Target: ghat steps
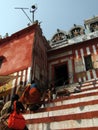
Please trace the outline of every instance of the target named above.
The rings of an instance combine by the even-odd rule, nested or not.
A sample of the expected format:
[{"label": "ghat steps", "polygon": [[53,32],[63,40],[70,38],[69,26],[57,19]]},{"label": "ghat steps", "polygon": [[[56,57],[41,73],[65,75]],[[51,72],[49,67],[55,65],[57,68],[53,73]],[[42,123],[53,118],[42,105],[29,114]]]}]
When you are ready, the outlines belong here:
[{"label": "ghat steps", "polygon": [[82,84],[82,92],[78,93],[73,93],[69,96],[66,96],[61,98],[55,99],[49,103],[46,104],[45,108],[41,108],[36,112],[35,113],[31,112],[28,111],[24,116],[27,122],[28,128],[31,130],[93,130],[98,130],[98,80],[96,83],[95,88],[94,85],[93,86],[92,81],[89,81]]}]

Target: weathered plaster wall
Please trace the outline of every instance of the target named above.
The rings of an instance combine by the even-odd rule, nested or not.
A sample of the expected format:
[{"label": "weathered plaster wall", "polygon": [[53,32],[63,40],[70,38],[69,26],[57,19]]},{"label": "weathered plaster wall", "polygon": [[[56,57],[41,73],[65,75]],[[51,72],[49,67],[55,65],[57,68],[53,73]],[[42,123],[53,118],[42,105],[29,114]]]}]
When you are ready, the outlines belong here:
[{"label": "weathered plaster wall", "polygon": [[9,41],[7,41],[4,43],[0,45],[0,56],[2,56],[3,55],[6,59],[4,63],[2,65],[0,69],[0,75],[6,75],[11,73],[16,72],[20,70],[24,70],[23,69],[28,67],[31,66],[32,50],[32,46],[34,38],[34,33],[30,33],[30,35],[28,32],[28,34],[22,37],[21,36],[13,39]]}]

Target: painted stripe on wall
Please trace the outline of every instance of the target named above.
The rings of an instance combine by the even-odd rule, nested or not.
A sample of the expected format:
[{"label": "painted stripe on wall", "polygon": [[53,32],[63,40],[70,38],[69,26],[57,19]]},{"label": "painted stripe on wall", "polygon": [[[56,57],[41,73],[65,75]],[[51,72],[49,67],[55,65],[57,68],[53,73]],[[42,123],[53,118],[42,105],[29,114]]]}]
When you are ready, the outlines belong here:
[{"label": "painted stripe on wall", "polygon": [[15,79],[13,79],[12,84],[12,89],[11,94],[7,95],[5,98],[5,102],[6,102],[11,99],[12,95],[15,93],[16,93],[17,90],[19,86],[21,80],[22,81],[24,82],[27,81],[27,83],[30,82],[30,78],[31,74],[30,76],[31,70],[30,66],[29,68],[28,68],[25,70],[14,73],[15,74],[13,75],[18,77]]},{"label": "painted stripe on wall", "polygon": [[93,53],[96,54],[97,54],[96,47],[95,45],[92,46],[93,50]]},{"label": "painted stripe on wall", "polygon": [[30,83],[31,77],[31,68],[30,66],[27,70],[27,83]]},{"label": "painted stripe on wall", "polygon": [[89,47],[86,47],[87,55],[90,55],[91,54],[90,49]]}]

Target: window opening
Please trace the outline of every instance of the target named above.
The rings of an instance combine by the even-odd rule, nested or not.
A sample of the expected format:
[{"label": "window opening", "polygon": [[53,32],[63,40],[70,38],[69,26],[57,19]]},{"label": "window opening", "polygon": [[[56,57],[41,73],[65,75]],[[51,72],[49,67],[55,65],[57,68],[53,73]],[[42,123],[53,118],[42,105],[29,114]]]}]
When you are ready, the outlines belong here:
[{"label": "window opening", "polygon": [[93,69],[92,58],[91,60],[91,55],[87,55],[89,56],[85,56],[84,58],[86,70],[88,70]]},{"label": "window opening", "polygon": [[3,62],[5,58],[4,56],[0,56],[0,69],[1,67]]}]

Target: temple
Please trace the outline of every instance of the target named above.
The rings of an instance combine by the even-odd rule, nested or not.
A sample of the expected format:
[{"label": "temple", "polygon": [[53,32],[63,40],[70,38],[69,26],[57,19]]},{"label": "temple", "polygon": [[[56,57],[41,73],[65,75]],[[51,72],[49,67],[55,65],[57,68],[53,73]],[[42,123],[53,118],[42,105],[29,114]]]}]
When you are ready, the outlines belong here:
[{"label": "temple", "polygon": [[[22,80],[25,83],[30,83],[31,80],[34,79],[38,82],[39,86],[43,88],[48,86],[50,83],[54,84],[56,88],[58,87],[62,87],[65,82],[65,85],[70,85],[75,84],[78,82],[84,82],[92,79],[96,79],[98,76],[98,48],[97,40],[98,34],[98,24],[98,18],[97,16],[90,19],[84,21],[84,26],[74,24],[72,28],[68,31],[67,32],[63,30],[57,29],[57,31],[50,40],[47,41],[43,34],[42,30],[39,25],[38,21],[36,22],[32,25],[11,35],[12,36],[7,36],[6,38],[0,39],[0,76],[8,76],[9,80],[11,79],[12,80],[3,86],[5,87],[0,87],[0,92],[4,91],[4,90],[8,89],[9,91],[6,96],[10,97],[9,94],[13,95],[12,94],[16,91],[20,81]],[[0,85],[4,84],[5,80],[1,77]]]},{"label": "temple", "polygon": [[[4,38],[0,37],[0,97],[4,97],[4,103],[11,99],[12,95],[16,92],[19,86],[20,81],[23,81],[24,84],[30,83],[33,78],[36,81],[40,87],[41,91],[46,90],[50,84],[53,84],[57,92],[63,91],[66,88],[73,93],[75,87],[80,85],[83,89],[83,93],[75,94],[77,95],[72,94],[69,98],[65,99],[67,97],[54,99],[51,103],[47,103],[47,111],[43,108],[39,112],[31,115],[34,116],[34,119],[30,119],[29,114],[25,115],[28,125],[30,129],[46,130],[64,130],[66,127],[66,130],[82,130],[92,130],[90,129],[98,130],[98,124],[96,123],[98,120],[98,95],[97,97],[98,91],[97,83],[98,75],[98,16],[95,16],[89,19],[84,20],[84,25],[78,25],[74,24],[70,30],[68,31],[57,29],[55,33],[51,39],[47,40],[43,34],[42,30],[38,21],[24,29]],[[70,109],[68,114],[64,114],[67,108]],[[48,116],[40,115],[44,112]],[[78,101],[79,97],[81,100]],[[40,117],[41,120],[37,119]],[[71,110],[74,109],[74,112]],[[47,113],[48,110],[49,116]],[[60,111],[60,114],[57,113]],[[81,116],[80,118],[79,113]],[[95,108],[96,105],[96,110]],[[89,111],[88,109],[89,106]]]}]

